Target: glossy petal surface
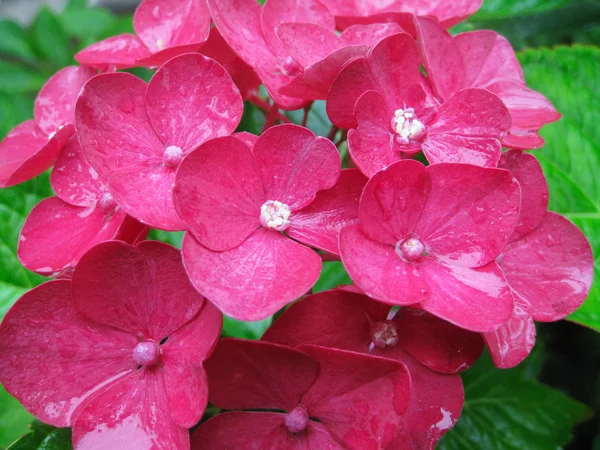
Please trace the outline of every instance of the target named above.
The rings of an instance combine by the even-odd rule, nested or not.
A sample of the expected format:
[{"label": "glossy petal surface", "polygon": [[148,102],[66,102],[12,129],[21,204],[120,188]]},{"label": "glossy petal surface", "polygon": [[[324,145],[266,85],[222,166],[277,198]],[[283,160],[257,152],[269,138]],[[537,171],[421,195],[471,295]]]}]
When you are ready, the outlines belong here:
[{"label": "glossy petal surface", "polygon": [[177,250],[169,245],[153,241],[145,241],[134,247],[121,242],[109,242],[96,246],[81,259],[73,275],[73,290],[76,307],[85,315],[97,321],[148,339],[152,339],[158,342],[168,336],[195,316],[202,306],[204,299],[191,285],[181,263],[181,256]]},{"label": "glossy petal surface", "polygon": [[114,67],[118,70],[136,67],[138,60],[149,57],[151,53],[143,43],[137,36],[130,34],[123,34],[114,36],[93,44],[83,49],[75,55],[75,60],[85,66],[105,71],[110,67]]}]

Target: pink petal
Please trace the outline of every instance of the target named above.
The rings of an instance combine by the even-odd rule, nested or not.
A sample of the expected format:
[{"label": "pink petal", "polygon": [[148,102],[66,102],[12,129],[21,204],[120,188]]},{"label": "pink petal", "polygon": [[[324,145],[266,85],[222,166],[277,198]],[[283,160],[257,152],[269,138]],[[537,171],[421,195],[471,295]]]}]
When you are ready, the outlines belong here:
[{"label": "pink petal", "polygon": [[319,366],[315,360],[304,353],[294,349],[266,342],[231,339],[222,339],[211,357],[205,364],[211,388],[209,401],[217,407],[230,410],[239,409],[278,409],[290,412],[299,405],[303,395],[313,383],[319,372]]},{"label": "pink petal", "polygon": [[[452,263],[470,267],[479,267],[491,262],[502,252],[518,221],[521,198],[519,185],[508,171],[496,169],[488,169],[470,165],[446,164],[438,164],[427,167],[430,185],[430,189],[426,204],[422,211],[419,222],[412,230],[441,258]],[[401,171],[389,168],[388,177]],[[406,162],[401,162],[392,167],[400,166]]]},{"label": "pink petal", "polygon": [[70,426],[77,409],[91,395],[103,385],[135,369],[132,351],[137,342],[136,337],[86,319],[75,310],[71,296],[71,282],[60,280],[47,282],[28,292],[12,307],[5,317],[0,328],[0,365],[1,381],[5,389],[19,400],[27,409],[44,422],[60,427]]},{"label": "pink petal", "polygon": [[113,240],[118,240],[123,241],[130,244],[136,244],[146,239],[149,233],[150,229],[146,226],[133,218],[127,215],[124,221],[119,229],[117,234]]},{"label": "pink petal", "polygon": [[437,2],[434,0],[432,4],[438,4],[433,8],[432,15],[435,15],[445,28],[449,28],[461,22],[477,12],[480,8],[482,6],[483,0],[457,0],[450,2]]},{"label": "pink petal", "polygon": [[344,30],[340,36],[346,45],[362,45],[373,46],[383,39],[394,34],[403,32],[403,29],[397,23],[374,23],[376,24],[358,25],[354,25]]},{"label": "pink petal", "polygon": [[405,364],[410,374],[411,386],[411,392],[409,404],[402,421],[399,432],[387,448],[388,450],[419,449],[434,449],[437,442],[457,421],[461,413],[464,401],[464,391],[462,381],[459,375],[452,375],[440,374],[428,369],[400,348],[396,347],[389,352],[385,349],[374,349],[374,355],[389,357],[394,354],[394,359],[398,360]]},{"label": "pink petal", "polygon": [[154,68],[158,68],[170,60],[178,56],[189,53],[198,53],[203,44],[197,42],[196,44],[184,45],[170,47],[146,57],[136,60],[136,65],[141,67]]},{"label": "pink petal", "polygon": [[515,293],[531,306],[531,314],[536,321],[550,322],[560,320],[577,309],[588,295],[592,282],[594,261],[589,243],[581,231],[565,218],[549,211],[539,226],[531,233],[508,245],[501,256],[500,263],[509,284]]},{"label": "pink petal", "polygon": [[75,56],[75,60],[81,64],[81,65],[104,71],[113,66],[118,70],[135,67],[137,66],[137,60],[148,57],[152,54],[137,36],[130,34],[121,34],[90,45],[79,52]]},{"label": "pink petal", "polygon": [[134,247],[122,242],[114,241],[97,245],[82,258],[73,274],[73,292],[75,305],[81,313],[99,322],[158,342],[168,336],[193,318],[202,307],[204,299],[191,285],[183,268],[179,251],[169,245],[155,241],[144,241]]},{"label": "pink petal", "polygon": [[68,203],[75,206],[94,206],[104,192],[108,192],[108,187],[105,182],[87,161],[76,136],[72,136],[62,150],[53,168],[50,179],[52,187],[59,198]]},{"label": "pink petal", "polygon": [[394,113],[389,107],[384,97],[378,91],[366,91],[358,100],[355,107],[355,113],[359,128],[350,130],[348,134],[348,143],[349,153],[353,161],[366,176],[371,177],[380,170],[401,159],[401,153],[404,146],[400,146],[396,143],[395,136],[391,131],[390,126]]},{"label": "pink petal", "polygon": [[312,131],[296,125],[287,124],[270,128],[261,135],[255,144],[254,152],[264,186],[267,200],[279,201],[289,206],[292,211],[296,211],[310,204],[315,198],[318,191],[332,188],[338,179],[341,169],[341,163],[338,151],[335,146],[330,140],[320,137],[316,137]]},{"label": "pink petal", "polygon": [[[221,310],[226,314],[239,320],[250,321],[263,319],[273,314],[282,307],[307,292],[318,279],[322,265],[321,259],[317,253],[273,230],[259,229],[242,243],[239,247],[223,252],[213,252],[202,246],[191,235],[186,234],[182,247],[183,256],[186,269],[194,286]],[[295,270],[300,266],[304,267],[302,271]]]},{"label": "pink petal", "polygon": [[113,384],[93,398],[80,413],[73,426],[73,444],[76,449],[87,450],[106,448],[107,443],[114,448],[130,448],[156,450],[172,450],[189,448],[189,435],[188,430],[177,425],[171,417],[161,370],[151,370],[143,369],[135,372]]},{"label": "pink petal", "polygon": [[494,332],[482,334],[485,341],[495,366],[503,369],[515,367],[520,363],[529,355],[535,344],[536,330],[534,322],[529,311],[529,306],[521,299],[517,296],[514,296],[514,308],[513,313],[509,321]]},{"label": "pink petal", "polygon": [[414,230],[421,216],[427,199],[430,194],[430,184],[428,172],[424,165],[416,161],[410,160],[404,160],[396,163],[385,170],[374,175],[365,187],[359,206],[359,216],[362,230],[366,236],[390,247],[393,254],[393,246],[402,238]]},{"label": "pink petal", "polygon": [[267,45],[276,56],[284,59],[288,54],[279,39],[276,33],[277,26],[284,23],[304,23],[317,25],[333,32],[335,29],[335,20],[325,5],[316,0],[305,0],[301,2],[290,2],[286,0],[270,0],[264,4],[261,14],[261,29]]},{"label": "pink petal", "polygon": [[524,130],[512,127],[510,132],[502,140],[503,147],[522,150],[533,149],[537,149],[543,147],[545,143],[544,139],[539,134],[537,131]]},{"label": "pink petal", "polygon": [[216,415],[202,425],[192,434],[192,450],[208,449],[215,450],[242,449],[275,449],[279,450],[296,449],[295,441],[300,436],[291,434],[286,428],[284,424],[285,415],[277,412],[227,412]]},{"label": "pink petal", "polygon": [[40,91],[35,101],[34,114],[37,123],[41,130],[48,134],[56,132],[60,127],[74,123],[74,111],[77,98],[83,86],[90,78],[96,74],[94,70],[84,67],[70,66],[60,70],[47,81]]},{"label": "pink petal", "polygon": [[420,267],[423,278],[427,280],[430,288],[420,307],[436,316],[464,329],[477,332],[493,332],[510,319],[513,309],[513,300],[501,270],[494,262],[480,268],[475,269],[441,264],[435,261],[428,261]]},{"label": "pink petal", "polygon": [[144,223],[157,228],[169,230],[180,230],[186,228],[175,212],[172,197],[172,188],[175,177],[175,168],[162,164],[166,145],[161,141],[152,128],[146,112],[144,97],[147,84],[135,76],[124,73],[111,73],[96,76],[86,84],[78,100],[76,108],[76,127],[85,156],[96,171],[107,180],[111,190],[119,205],[129,214]]},{"label": "pink petal", "polygon": [[472,366],[482,353],[483,345],[481,337],[477,334],[455,326],[422,310],[410,308],[401,308],[395,320],[400,331],[398,344],[421,363],[434,371],[442,373],[455,373],[463,371]]},{"label": "pink petal", "polygon": [[127,215],[123,211],[115,210],[109,212],[93,205],[89,207],[73,206],[56,197],[51,197],[41,201],[33,208],[24,224],[19,238],[18,255],[23,266],[35,272],[48,276],[54,275],[75,267],[80,258],[94,245],[114,238]]},{"label": "pink petal", "polygon": [[206,142],[183,161],[177,173],[174,190],[174,202],[179,215],[187,224],[191,232],[203,246],[215,251],[229,250],[238,246],[251,234],[260,227],[261,207],[266,200],[257,162],[248,146],[236,137],[225,137]]},{"label": "pink petal", "polygon": [[[337,34],[333,30],[314,23],[283,23],[276,28],[278,38],[285,51],[304,69],[317,63],[344,46],[343,42]],[[269,6],[273,0],[269,0]]]},{"label": "pink petal", "polygon": [[421,274],[420,267],[406,262],[398,256],[391,245],[385,245],[370,239],[362,232],[359,225],[349,225],[342,230],[340,236],[340,253],[342,261],[350,277],[362,291],[371,297],[392,305],[409,305],[417,303],[425,299],[429,292],[428,279]]},{"label": "pink petal", "polygon": [[204,0],[144,0],[135,11],[133,22],[136,33],[150,51],[155,53],[167,48],[191,44],[203,44],[208,38],[211,20],[208,8]]},{"label": "pink petal", "polygon": [[344,30],[352,26],[361,25],[366,25],[388,23],[395,23],[412,36],[416,36],[416,32],[414,22],[414,16],[412,13],[402,12],[392,12],[376,13],[373,11],[372,15],[364,16],[348,16],[344,15],[336,16],[336,24],[339,30]]},{"label": "pink petal", "polygon": [[546,180],[540,164],[534,156],[520,151],[510,151],[502,154],[499,164],[499,168],[510,170],[513,176],[518,182],[521,188],[521,206],[519,220],[512,236],[510,240],[516,240],[534,230],[540,224],[546,213],[548,202],[548,188]]},{"label": "pink petal", "polygon": [[500,156],[501,148],[500,141],[510,129],[511,123],[510,113],[499,97],[483,89],[465,89],[452,96],[440,109],[436,122],[429,127],[427,140],[423,144],[423,151],[431,163],[446,162],[457,162],[478,165],[488,167],[496,167]]},{"label": "pink petal", "polygon": [[169,61],[158,70],[149,83],[146,94],[147,112],[152,126],[165,146],[177,146],[186,154],[207,140],[232,133],[239,123],[243,109],[243,101],[229,74],[215,61],[197,53],[179,56]]},{"label": "pink petal", "polygon": [[367,180],[357,169],[347,169],[342,171],[336,185],[330,189],[318,193],[314,201],[307,207],[290,216],[290,227],[286,230],[288,235],[306,245],[334,254],[339,256],[339,248],[338,244],[339,234],[342,228],[358,220],[358,203]]},{"label": "pink petal", "polygon": [[477,59],[479,55],[469,52],[463,53],[457,43],[441,24],[432,18],[420,17],[415,20],[418,33],[418,41],[426,70],[437,96],[442,100],[447,100],[462,89],[466,87],[474,87],[478,84],[467,84],[467,76],[471,74],[476,76],[478,72],[469,72],[466,68],[466,63]]},{"label": "pink petal", "polygon": [[191,428],[200,421],[208,403],[209,392],[208,391],[208,380],[204,369],[199,366],[188,366],[180,363],[163,355],[162,360],[164,364],[163,368],[164,386],[167,396],[167,400],[173,421],[182,427]]},{"label": "pink petal", "polygon": [[318,378],[302,398],[302,404],[306,409],[310,416],[318,418],[321,424],[335,437],[346,446],[353,449],[363,449],[367,448],[380,449],[386,448],[395,435],[403,414],[408,406],[411,383],[406,366],[396,361],[345,351],[307,345],[299,348],[317,360],[320,368]]}]

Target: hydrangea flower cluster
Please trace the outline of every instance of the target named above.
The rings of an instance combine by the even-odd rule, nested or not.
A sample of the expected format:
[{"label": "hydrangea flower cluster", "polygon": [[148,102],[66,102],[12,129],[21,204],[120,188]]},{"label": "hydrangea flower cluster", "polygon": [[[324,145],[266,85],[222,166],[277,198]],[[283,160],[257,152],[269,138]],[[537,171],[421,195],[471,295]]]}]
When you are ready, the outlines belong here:
[{"label": "hydrangea flower cluster", "polygon": [[[253,0],[144,0],[134,15],[135,35],[119,35],[95,44],[75,55],[81,65],[60,70],[39,92],[34,119],[17,126],[0,144],[0,187],[10,187],[52,169],[50,180],[56,195],[34,206],[20,234],[18,257],[26,268],[52,278],[19,299],[0,325],[0,381],[36,418],[58,427],[72,427],[74,448],[197,449],[430,449],[458,421],[465,397],[459,373],[471,367],[486,346],[497,368],[511,368],[528,356],[535,342],[535,323],[561,320],[581,305],[592,286],[593,260],[590,244],[576,226],[548,209],[548,190],[542,169],[531,151],[544,145],[538,130],[561,116],[543,95],[528,88],[510,43],[493,31],[474,31],[453,36],[446,30],[476,12],[481,0],[439,1],[268,0],[263,6]],[[247,322],[278,316],[261,340],[219,339],[223,314]],[[315,100],[324,100],[333,131],[326,138],[290,121],[283,111],[305,108],[305,121]],[[327,260],[341,260],[354,284],[315,294],[311,292]],[[246,100],[265,111],[266,128],[259,136],[238,131]],[[181,251],[161,242],[146,240],[150,229],[185,232]],[[135,67],[157,69],[149,83],[122,70]],[[199,424],[209,403],[222,412]],[[348,156],[342,159],[338,147],[347,144]]]}]

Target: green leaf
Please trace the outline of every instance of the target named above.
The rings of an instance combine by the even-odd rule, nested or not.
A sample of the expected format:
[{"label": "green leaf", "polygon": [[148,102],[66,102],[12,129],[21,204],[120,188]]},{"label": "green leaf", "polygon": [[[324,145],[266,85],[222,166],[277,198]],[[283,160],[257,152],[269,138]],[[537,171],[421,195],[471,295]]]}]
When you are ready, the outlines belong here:
[{"label": "green leaf", "polygon": [[29,426],[29,432],[10,445],[7,450],[72,450],[71,437],[71,430],[66,428],[57,428],[43,423],[35,419]]},{"label": "green leaf", "polygon": [[259,321],[249,322],[240,321],[224,315],[222,334],[223,337],[232,337],[236,338],[257,340],[261,338],[264,333],[273,322],[273,316]]},{"label": "green leaf", "polygon": [[17,248],[19,233],[27,215],[36,203],[52,194],[49,182],[48,173],[15,187],[0,190],[0,320],[15,301],[28,290],[44,281],[46,279],[22,267],[17,257]]},{"label": "green leaf", "polygon": [[28,426],[34,417],[26,411],[22,406],[19,401],[14,398],[0,385],[0,405],[2,405],[0,409],[0,449],[9,445],[19,437],[28,431]]},{"label": "green leaf", "polygon": [[[332,126],[332,124],[327,115],[326,110],[326,101],[314,101],[310,108],[306,126],[319,136],[328,136]],[[301,124],[304,116],[304,109],[288,112],[287,115],[294,123]]]},{"label": "green leaf", "polygon": [[600,331],[600,177],[600,136],[598,104],[600,104],[600,48],[574,46],[551,49],[529,50],[519,55],[529,87],[544,93],[564,116],[561,120],[543,128],[541,133],[546,141],[546,147],[533,153],[542,165],[548,181],[550,193],[550,209],[566,216],[584,231],[592,246],[595,257],[595,280],[590,295],[582,307],[568,318],[573,321]]},{"label": "green leaf", "polygon": [[2,19],[0,22],[0,36],[2,37],[0,40],[0,54],[25,60],[31,60],[35,59],[35,55],[30,47],[25,31],[16,22],[6,19]]},{"label": "green leaf", "polygon": [[17,63],[10,62],[0,58],[0,93],[15,94],[32,92],[30,93],[36,93],[43,86],[46,81],[46,77],[37,71],[25,65]]},{"label": "green leaf", "polygon": [[242,118],[240,123],[236,131],[240,132],[245,131],[257,135],[261,134],[265,124],[265,117],[262,111],[257,107],[253,104],[249,102],[244,102],[244,109]]},{"label": "green leaf", "polygon": [[156,240],[160,241],[165,242],[179,249],[180,250],[184,232],[169,232],[160,230],[152,229],[149,234],[148,239],[151,240]]},{"label": "green leaf", "polygon": [[108,10],[100,8],[68,8],[58,17],[65,31],[68,35],[82,39],[93,39],[100,35],[110,27],[114,26],[117,18]]},{"label": "green leaf", "polygon": [[335,261],[328,261],[323,263],[323,268],[319,279],[312,289],[314,293],[332,289],[341,285],[351,284],[352,282],[341,262]]},{"label": "green leaf", "polygon": [[479,20],[502,19],[509,18],[512,20],[519,16],[527,16],[559,8],[567,5],[573,2],[573,0],[522,0],[518,1],[508,0],[486,0],[478,12],[473,16],[473,20]]},{"label": "green leaf", "polygon": [[0,92],[0,139],[4,137],[8,132],[21,122],[30,118],[33,116],[33,105],[35,94],[32,93],[28,94],[10,94]]},{"label": "green leaf", "polygon": [[38,450],[68,450],[72,449],[72,442],[71,444],[72,434],[71,429],[67,428],[61,428],[63,429],[58,429],[49,434],[41,443],[38,447]]},{"label": "green leaf", "polygon": [[37,17],[31,28],[31,33],[32,45],[41,58],[51,63],[54,67],[59,68],[72,64],[73,62],[71,45],[69,39],[58,18],[54,15],[45,7],[43,7]]},{"label": "green leaf", "polygon": [[484,355],[473,367],[463,374],[466,399],[461,416],[455,427],[444,436],[437,448],[441,450],[515,450],[519,449],[536,450],[558,449],[570,440],[573,426],[587,418],[591,413],[586,406],[551,388],[532,379],[527,372],[527,364],[508,370],[502,370],[494,367],[488,355]]}]

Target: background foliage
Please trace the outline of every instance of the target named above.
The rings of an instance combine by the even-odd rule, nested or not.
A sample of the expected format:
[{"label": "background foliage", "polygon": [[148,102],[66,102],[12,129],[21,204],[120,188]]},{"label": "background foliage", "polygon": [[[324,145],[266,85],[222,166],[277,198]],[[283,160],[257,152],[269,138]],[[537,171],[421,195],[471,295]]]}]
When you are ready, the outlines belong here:
[{"label": "background foliage", "polygon": [[[495,30],[506,36],[517,49],[529,86],[544,93],[564,115],[562,120],[541,130],[548,145],[535,153],[544,168],[550,188],[550,208],[566,216],[583,229],[592,245],[596,259],[596,280],[588,300],[566,323],[538,324],[538,343],[532,355],[518,368],[503,371],[494,368],[486,355],[463,376],[467,398],[461,419],[438,446],[444,450],[467,449],[517,449],[540,450],[562,448],[600,450],[599,420],[600,398],[600,232],[600,110],[600,0],[484,0],[484,6],[475,16],[452,31],[457,32],[486,28]],[[85,0],[71,0],[63,13],[55,14],[43,8],[32,25],[26,29],[9,20],[0,19],[0,138],[21,121],[32,118],[34,96],[49,76],[62,67],[74,63],[73,56],[76,51],[100,39],[132,30],[131,16],[117,16],[107,10],[87,7]],[[22,185],[0,191],[0,319],[21,294],[44,280],[22,268],[16,256],[18,234],[26,215],[39,200],[52,194],[47,175]],[[60,450],[70,448],[70,431],[55,429],[36,421],[0,386],[0,448]],[[255,323],[246,323],[226,318],[222,335],[258,339],[271,322],[271,318]],[[321,291],[350,281],[340,263],[328,262],[314,291]],[[321,102],[316,102],[307,125],[320,135],[326,135],[330,125]],[[258,110],[249,106],[239,129],[259,133],[265,120]],[[182,234],[152,231],[151,237],[179,246]],[[297,123],[302,119],[302,113],[292,113],[288,116]],[[137,69],[136,74],[147,79],[148,71]]]}]

